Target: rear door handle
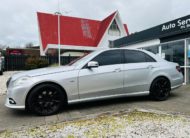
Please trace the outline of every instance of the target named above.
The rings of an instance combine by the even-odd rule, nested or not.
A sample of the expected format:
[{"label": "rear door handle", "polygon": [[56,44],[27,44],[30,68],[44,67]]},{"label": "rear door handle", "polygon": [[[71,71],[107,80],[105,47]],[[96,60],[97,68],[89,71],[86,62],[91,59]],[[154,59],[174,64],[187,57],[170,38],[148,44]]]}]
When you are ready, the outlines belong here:
[{"label": "rear door handle", "polygon": [[121,70],[122,69],[118,68],[113,71],[114,72],[120,72]]},{"label": "rear door handle", "polygon": [[149,69],[153,69],[155,67],[151,65],[150,65],[146,68]]}]

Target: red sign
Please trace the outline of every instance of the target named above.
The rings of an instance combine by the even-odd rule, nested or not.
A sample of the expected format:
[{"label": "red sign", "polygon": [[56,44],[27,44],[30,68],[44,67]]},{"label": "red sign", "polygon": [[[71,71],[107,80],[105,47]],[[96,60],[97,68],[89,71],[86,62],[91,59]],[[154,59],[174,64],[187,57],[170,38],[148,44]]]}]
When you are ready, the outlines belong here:
[{"label": "red sign", "polygon": [[23,51],[21,50],[16,49],[10,50],[11,49],[7,50],[7,54],[10,55],[22,55],[23,53]]}]

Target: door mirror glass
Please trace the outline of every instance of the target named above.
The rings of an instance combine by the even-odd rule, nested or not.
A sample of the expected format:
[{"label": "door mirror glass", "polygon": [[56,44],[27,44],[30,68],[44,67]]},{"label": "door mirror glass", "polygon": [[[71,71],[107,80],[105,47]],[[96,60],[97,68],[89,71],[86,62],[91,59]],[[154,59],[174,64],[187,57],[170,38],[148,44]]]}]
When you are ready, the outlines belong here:
[{"label": "door mirror glass", "polygon": [[96,61],[91,61],[89,62],[88,63],[87,68],[94,68],[99,66],[98,62]]}]

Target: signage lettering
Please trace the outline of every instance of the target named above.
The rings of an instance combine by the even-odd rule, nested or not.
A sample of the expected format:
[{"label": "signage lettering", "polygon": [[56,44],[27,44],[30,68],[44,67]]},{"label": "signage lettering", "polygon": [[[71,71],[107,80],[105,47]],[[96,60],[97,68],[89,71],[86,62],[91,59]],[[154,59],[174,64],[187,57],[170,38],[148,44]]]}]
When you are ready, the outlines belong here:
[{"label": "signage lettering", "polygon": [[177,30],[183,29],[190,28],[190,18],[186,19],[178,19],[177,21],[170,23],[162,25],[161,31],[168,31],[172,29],[175,30],[179,29]]},{"label": "signage lettering", "polygon": [[171,23],[168,25],[163,25],[162,27],[162,31],[168,30],[176,27],[176,24],[175,23]]}]

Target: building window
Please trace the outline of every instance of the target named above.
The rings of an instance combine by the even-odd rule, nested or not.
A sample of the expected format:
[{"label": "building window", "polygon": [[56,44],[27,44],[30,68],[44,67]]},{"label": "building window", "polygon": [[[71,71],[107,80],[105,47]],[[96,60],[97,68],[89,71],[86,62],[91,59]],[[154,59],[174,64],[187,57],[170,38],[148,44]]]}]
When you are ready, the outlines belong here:
[{"label": "building window", "polygon": [[108,34],[111,35],[116,36],[120,36],[121,34],[118,26],[116,20],[114,20],[111,25],[108,31]]},{"label": "building window", "polygon": [[185,40],[187,41],[186,45],[187,44],[186,48],[187,52],[186,50],[187,54],[186,59],[186,73],[185,71],[186,75],[186,77],[185,75],[186,79],[185,77],[186,83],[190,83],[190,39]]},{"label": "building window", "polygon": [[184,66],[184,57],[185,59],[184,54],[185,56],[184,51],[185,44],[184,41],[176,41],[178,42],[174,42],[163,44],[161,44],[162,48],[162,52],[161,50],[162,55],[164,55],[164,58],[168,61],[175,62],[179,64],[180,66]]},{"label": "building window", "polygon": [[110,48],[114,48],[114,44],[113,41],[109,40],[108,39],[109,47]]},{"label": "building window", "polygon": [[150,47],[146,47],[142,48],[144,49],[151,52],[155,54],[158,54],[159,52],[159,46],[151,46]]}]

